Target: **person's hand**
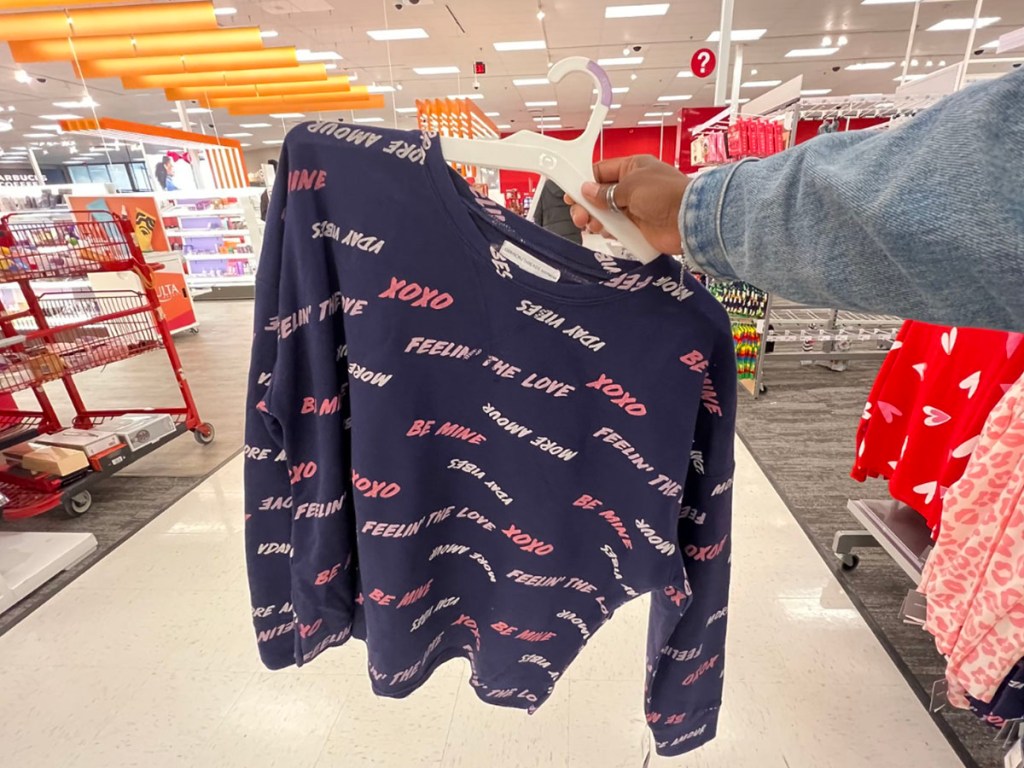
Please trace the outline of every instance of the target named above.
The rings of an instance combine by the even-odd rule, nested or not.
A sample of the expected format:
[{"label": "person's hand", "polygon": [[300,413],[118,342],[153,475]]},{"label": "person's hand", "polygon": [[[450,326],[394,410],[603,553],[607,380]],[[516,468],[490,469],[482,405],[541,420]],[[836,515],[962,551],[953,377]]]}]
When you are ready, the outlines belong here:
[{"label": "person's hand", "polygon": [[[680,254],[682,249],[678,218],[688,180],[682,172],[648,154],[602,161],[594,165],[594,173],[598,183],[588,182],[583,185],[582,192],[585,199],[598,210],[609,210],[608,189],[614,185],[614,202],[638,227],[649,243],[661,253]],[[566,194],[565,200],[571,207],[572,220],[579,229],[598,234],[606,234],[603,225]]]}]

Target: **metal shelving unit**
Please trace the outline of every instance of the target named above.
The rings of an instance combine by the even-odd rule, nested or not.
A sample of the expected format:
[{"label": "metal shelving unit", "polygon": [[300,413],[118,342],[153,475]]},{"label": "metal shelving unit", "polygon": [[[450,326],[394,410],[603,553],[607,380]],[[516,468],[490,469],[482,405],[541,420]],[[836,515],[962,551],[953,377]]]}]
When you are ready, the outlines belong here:
[{"label": "metal shelving unit", "polygon": [[833,542],[833,551],[841,561],[844,570],[851,570],[858,565],[859,559],[853,550],[860,548],[883,548],[916,585],[920,583],[925,562],[932,545],[931,531],[925,519],[909,506],[893,500],[849,500],[847,508],[855,519],[864,527],[860,530],[845,530],[836,532]]}]

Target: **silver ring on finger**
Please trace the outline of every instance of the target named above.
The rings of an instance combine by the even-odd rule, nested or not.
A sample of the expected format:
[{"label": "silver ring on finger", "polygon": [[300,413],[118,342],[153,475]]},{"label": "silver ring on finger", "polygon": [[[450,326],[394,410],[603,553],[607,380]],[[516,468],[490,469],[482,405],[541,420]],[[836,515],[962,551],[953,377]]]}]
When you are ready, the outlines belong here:
[{"label": "silver ring on finger", "polygon": [[621,209],[617,204],[615,200],[615,192],[618,186],[617,183],[609,186],[606,191],[606,202],[609,209],[615,213],[620,214],[624,212]]}]

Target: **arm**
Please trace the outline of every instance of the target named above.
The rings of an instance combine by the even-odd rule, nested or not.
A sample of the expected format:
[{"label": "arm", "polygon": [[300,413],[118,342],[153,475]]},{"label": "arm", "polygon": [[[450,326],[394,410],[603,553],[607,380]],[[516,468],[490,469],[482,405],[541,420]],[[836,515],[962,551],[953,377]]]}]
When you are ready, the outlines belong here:
[{"label": "arm", "polygon": [[1024,170],[1024,126],[1012,112],[1024,99],[1024,70],[990,82],[968,87],[896,129],[826,135],[766,159],[738,163],[701,174],[686,190],[679,221],[687,254],[698,267],[714,275],[738,278],[802,303],[886,312],[937,323],[1008,328],[1024,328],[1024,197],[1020,194]]}]

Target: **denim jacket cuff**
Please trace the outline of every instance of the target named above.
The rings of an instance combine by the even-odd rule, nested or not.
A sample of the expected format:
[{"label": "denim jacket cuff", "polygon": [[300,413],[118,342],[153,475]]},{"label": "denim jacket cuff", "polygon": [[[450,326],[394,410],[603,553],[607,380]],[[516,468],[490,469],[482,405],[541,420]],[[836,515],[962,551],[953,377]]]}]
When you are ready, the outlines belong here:
[{"label": "denim jacket cuff", "polygon": [[714,276],[731,277],[734,273],[730,265],[723,235],[723,210],[725,198],[732,176],[741,165],[752,160],[744,160],[737,163],[703,172],[690,182],[684,194],[679,223],[686,258],[697,270]]}]

